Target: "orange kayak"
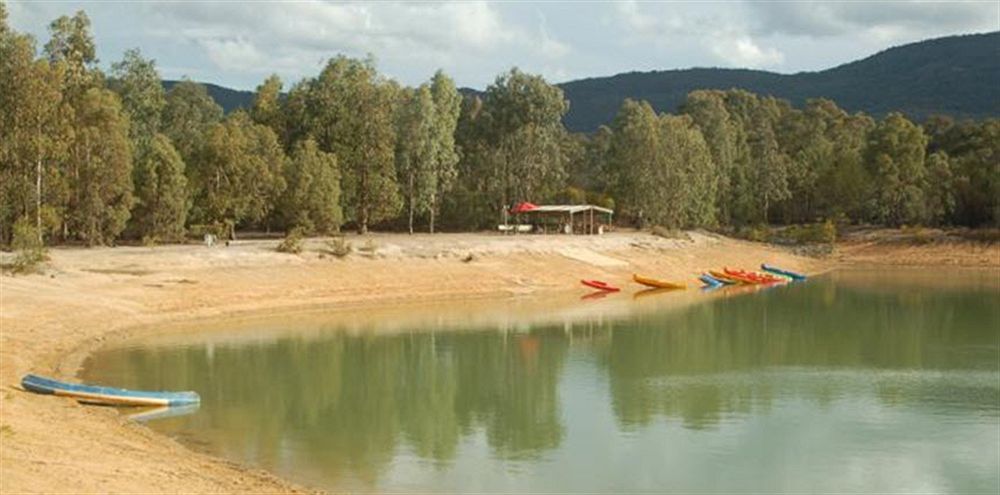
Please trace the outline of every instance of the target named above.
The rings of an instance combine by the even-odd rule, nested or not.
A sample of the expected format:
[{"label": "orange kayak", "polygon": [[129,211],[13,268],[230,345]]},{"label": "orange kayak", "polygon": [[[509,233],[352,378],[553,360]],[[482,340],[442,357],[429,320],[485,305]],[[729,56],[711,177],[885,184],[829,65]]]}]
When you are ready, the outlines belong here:
[{"label": "orange kayak", "polygon": [[743,270],[725,268],[725,273],[730,276],[739,279],[755,284],[766,284],[784,282],[784,279],[774,276]]},{"label": "orange kayak", "polygon": [[723,281],[738,285],[741,284],[753,284],[753,282],[749,282],[731,276],[724,272],[714,270],[710,270],[709,273],[714,277]]}]

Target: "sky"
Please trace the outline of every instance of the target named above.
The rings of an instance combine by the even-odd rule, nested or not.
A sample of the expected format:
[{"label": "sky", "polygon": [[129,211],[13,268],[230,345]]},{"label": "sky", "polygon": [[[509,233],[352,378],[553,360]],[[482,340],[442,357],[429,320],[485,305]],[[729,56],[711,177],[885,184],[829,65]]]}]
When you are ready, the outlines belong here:
[{"label": "sky", "polygon": [[33,34],[42,46],[48,37],[47,25],[55,18],[83,9],[90,17],[101,66],[107,68],[128,49],[139,47],[145,57],[155,59],[164,79],[189,78],[239,89],[252,89],[270,74],[276,73],[288,84],[317,74],[327,59],[340,54],[356,57],[373,56],[382,73],[406,85],[418,85],[441,68],[460,85],[482,89],[511,66],[542,75],[551,83],[627,72],[702,67],[756,68],[782,73],[821,70],[862,58],[893,46],[935,37],[1000,30],[1000,1],[942,2],[888,1],[794,2],[790,1],[620,2],[523,1],[403,2],[338,2],[319,0],[216,2],[210,1],[7,1],[12,28]]}]

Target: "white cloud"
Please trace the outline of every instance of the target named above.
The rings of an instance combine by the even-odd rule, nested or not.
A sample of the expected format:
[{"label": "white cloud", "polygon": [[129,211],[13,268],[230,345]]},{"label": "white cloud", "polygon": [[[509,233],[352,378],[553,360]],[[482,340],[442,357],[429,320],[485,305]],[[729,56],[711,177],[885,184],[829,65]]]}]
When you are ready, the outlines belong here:
[{"label": "white cloud", "polygon": [[773,48],[761,48],[747,35],[738,35],[733,37],[717,36],[713,41],[712,52],[717,56],[735,67],[758,68],[769,68],[781,65],[784,61],[784,55],[779,51]]}]

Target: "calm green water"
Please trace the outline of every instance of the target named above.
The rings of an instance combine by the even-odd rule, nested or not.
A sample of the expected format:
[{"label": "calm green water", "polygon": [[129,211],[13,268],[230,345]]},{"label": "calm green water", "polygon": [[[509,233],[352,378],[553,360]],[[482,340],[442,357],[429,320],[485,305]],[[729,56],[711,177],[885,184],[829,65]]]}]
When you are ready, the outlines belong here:
[{"label": "calm green water", "polygon": [[83,373],[86,380],[136,388],[198,390],[204,402],[193,414],[148,422],[149,426],[197,448],[276,472],[288,478],[330,490],[456,492],[962,492],[997,493],[1000,488],[1000,281],[998,272],[960,272],[945,277],[941,288],[924,275],[846,271],[781,288],[731,297],[703,296],[692,305],[652,307],[644,301],[681,296],[666,294],[634,301],[626,294],[572,303],[587,309],[553,322],[486,324],[469,328],[449,324],[394,327],[392,333],[335,330],[273,332],[264,337],[205,340],[192,336],[161,345],[139,342],[93,356]]}]

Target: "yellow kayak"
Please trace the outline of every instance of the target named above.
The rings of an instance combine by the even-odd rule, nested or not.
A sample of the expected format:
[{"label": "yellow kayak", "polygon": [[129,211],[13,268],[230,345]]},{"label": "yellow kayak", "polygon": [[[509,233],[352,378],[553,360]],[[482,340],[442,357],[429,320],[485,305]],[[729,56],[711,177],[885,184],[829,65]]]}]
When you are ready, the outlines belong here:
[{"label": "yellow kayak", "polygon": [[640,276],[634,273],[633,280],[638,283],[644,285],[655,288],[666,289],[686,289],[686,285],[682,283],[676,283]]}]

